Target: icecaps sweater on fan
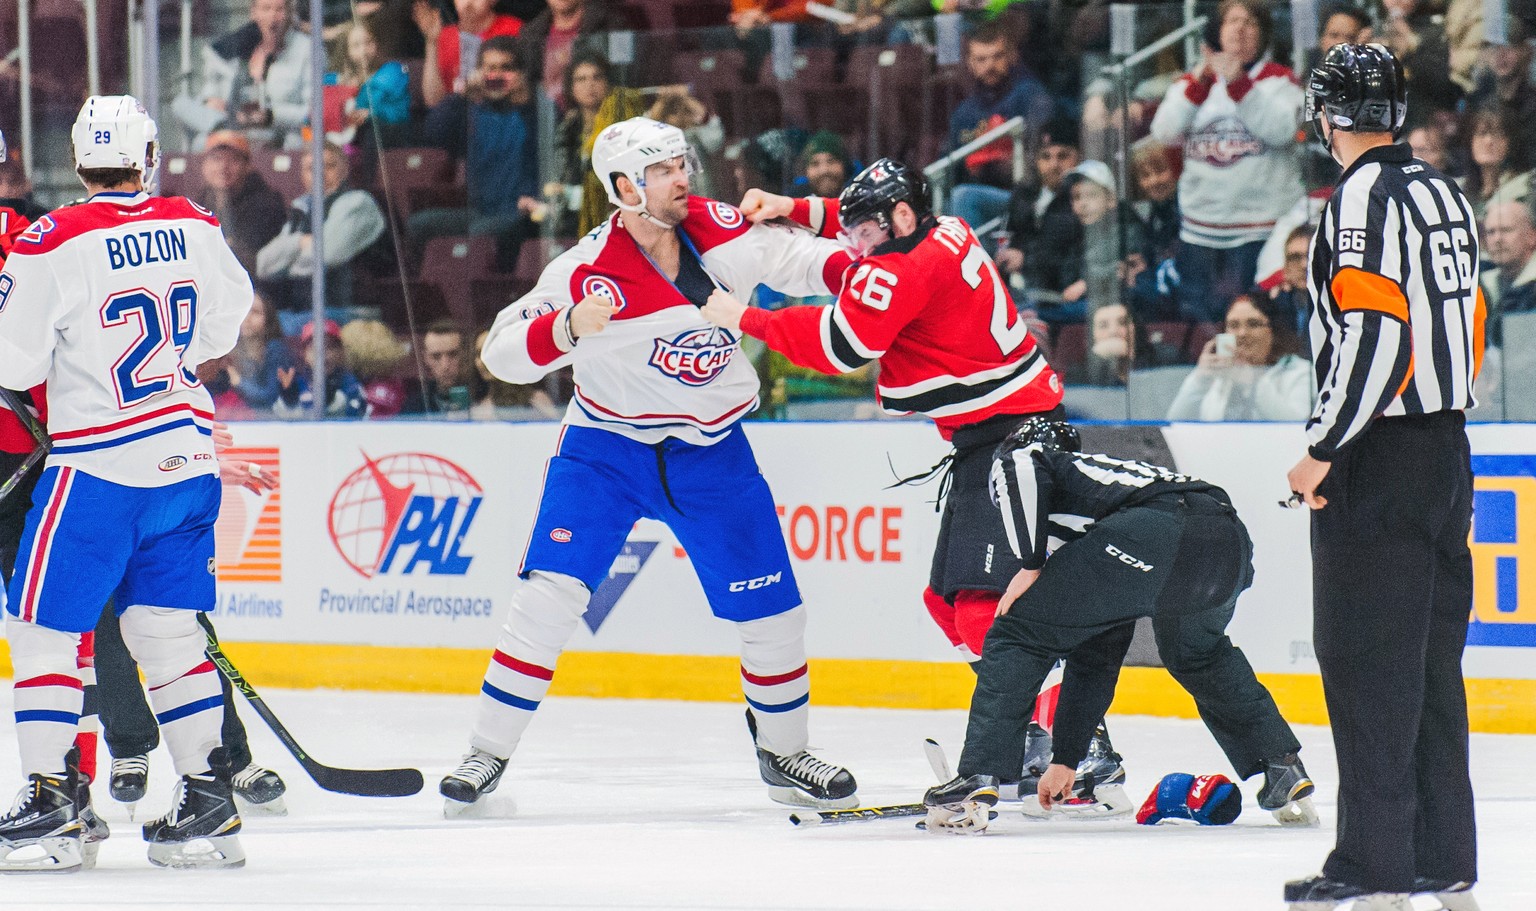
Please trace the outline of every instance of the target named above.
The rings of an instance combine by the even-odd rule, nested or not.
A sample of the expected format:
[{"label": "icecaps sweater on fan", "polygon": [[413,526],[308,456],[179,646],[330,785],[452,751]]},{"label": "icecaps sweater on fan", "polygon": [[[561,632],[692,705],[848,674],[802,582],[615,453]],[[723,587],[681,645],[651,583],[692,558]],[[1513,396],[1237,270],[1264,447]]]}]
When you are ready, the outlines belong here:
[{"label": "icecaps sweater on fan", "polygon": [[1291,70],[1264,57],[1230,83],[1214,75],[1207,67],[1184,75],[1169,89],[1150,126],[1153,137],[1162,144],[1181,145],[1185,159],[1178,195],[1182,213],[1181,241],[1209,248],[1228,249],[1268,238],[1275,223],[1303,194],[1296,138],[1303,93]]},{"label": "icecaps sweater on fan", "polygon": [[[719,440],[758,406],[759,379],[754,367],[741,353],[739,335],[713,326],[642,251],[616,214],[547,266],[535,289],[499,313],[485,342],[481,359],[495,376],[512,383],[528,384],[565,365],[573,365],[575,390],[565,418],[567,424],[605,429],[650,445],[672,436],[692,445],[709,445]],[[791,296],[835,294],[852,259],[841,245],[797,229],[771,225],[750,225],[735,206],[690,196],[688,216],[678,228],[686,256],[695,255],[713,284],[744,300],[761,283]],[[604,331],[572,343],[564,327],[567,309],[591,294],[607,298],[618,308]]]}]

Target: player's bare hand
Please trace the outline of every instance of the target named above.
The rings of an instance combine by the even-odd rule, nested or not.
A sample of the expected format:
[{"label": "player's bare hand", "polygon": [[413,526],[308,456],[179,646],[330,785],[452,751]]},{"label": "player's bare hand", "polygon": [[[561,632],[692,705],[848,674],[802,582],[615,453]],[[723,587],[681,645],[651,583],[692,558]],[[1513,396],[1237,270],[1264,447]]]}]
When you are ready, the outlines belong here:
[{"label": "player's bare hand", "polygon": [[277,483],[275,476],[263,470],[259,464],[252,462],[220,458],[219,465],[221,483],[225,485],[240,486],[257,494],[276,489]]},{"label": "player's bare hand", "polygon": [[233,445],[234,437],[227,424],[216,420],[212,425],[212,441],[217,455]]},{"label": "player's bare hand", "polygon": [[1317,490],[1327,475],[1331,467],[1331,463],[1316,459],[1309,454],[1304,456],[1290,471],[1287,476],[1290,490],[1301,496],[1304,504],[1311,509],[1323,509],[1327,504],[1327,498],[1317,495]]},{"label": "player's bare hand", "polygon": [[617,310],[609,298],[596,295],[588,295],[575,305],[571,312],[570,325],[572,337],[578,339],[599,333],[606,329],[613,315]]},{"label": "player's bare hand", "polygon": [[1040,570],[1021,569],[1009,583],[997,606],[995,616],[1000,617],[1008,614],[1015,602],[1033,585],[1040,575]]},{"label": "player's bare hand", "polygon": [[1072,794],[1076,776],[1075,769],[1063,764],[1052,764],[1040,778],[1037,790],[1038,799],[1042,808],[1048,810],[1055,804],[1069,798]]},{"label": "player's bare hand", "polygon": [[716,288],[700,311],[701,315],[710,322],[719,327],[739,334],[741,319],[747,307],[727,292]]},{"label": "player's bare hand", "polygon": [[738,208],[746,218],[754,224],[778,218],[787,218],[792,214],[794,200],[787,196],[769,193],[757,188],[753,188],[746,191]]},{"label": "player's bare hand", "polygon": [[1197,360],[1196,367],[1197,372],[1219,372],[1224,371],[1233,366],[1233,358],[1229,356],[1218,353],[1217,348],[1217,341],[1213,336],[1203,347]]}]

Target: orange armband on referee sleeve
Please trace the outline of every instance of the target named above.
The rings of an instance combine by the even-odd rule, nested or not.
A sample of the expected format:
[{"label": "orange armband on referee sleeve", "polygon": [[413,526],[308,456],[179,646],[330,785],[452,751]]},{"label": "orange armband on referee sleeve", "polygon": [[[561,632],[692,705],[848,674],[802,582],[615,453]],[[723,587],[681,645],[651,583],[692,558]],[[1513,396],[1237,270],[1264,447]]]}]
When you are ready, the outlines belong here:
[{"label": "orange armband on referee sleeve", "polygon": [[1397,283],[1383,276],[1350,267],[1341,270],[1334,278],[1330,286],[1334,298],[1341,310],[1374,310],[1395,318],[1405,324],[1409,323],[1408,301],[1404,292]]}]

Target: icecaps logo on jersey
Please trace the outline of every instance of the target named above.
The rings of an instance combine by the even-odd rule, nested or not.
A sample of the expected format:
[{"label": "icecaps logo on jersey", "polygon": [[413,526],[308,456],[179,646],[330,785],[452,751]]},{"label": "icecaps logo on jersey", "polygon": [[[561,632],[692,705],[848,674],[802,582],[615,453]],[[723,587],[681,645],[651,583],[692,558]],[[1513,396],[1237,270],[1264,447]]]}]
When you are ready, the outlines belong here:
[{"label": "icecaps logo on jersey", "polygon": [[722,228],[732,230],[740,227],[744,223],[744,218],[741,212],[733,206],[717,201],[711,201],[706,205],[713,221]]},{"label": "icecaps logo on jersey", "polygon": [[1251,133],[1237,117],[1222,117],[1212,122],[1189,137],[1185,145],[1185,158],[1202,161],[1214,167],[1227,167],[1245,158],[1262,154],[1267,150],[1265,144]]},{"label": "icecaps logo on jersey", "polygon": [[583,279],[580,285],[581,294],[578,300],[591,296],[595,296],[608,300],[617,311],[622,311],[628,303],[618,283],[608,277],[597,275],[589,275]]},{"label": "icecaps logo on jersey", "polygon": [[656,339],[649,365],[686,385],[695,387],[707,385],[725,370],[739,349],[736,338],[728,331],[712,327],[687,331],[670,340]]},{"label": "icecaps logo on jersey", "polygon": [[342,559],[365,579],[394,572],[406,576],[423,564],[430,575],[465,575],[474,557],[461,551],[483,499],[483,488],[465,469],[441,457],[425,453],[397,453],[374,459],[363,453],[363,465],[344,478],[329,505],[329,535]]}]

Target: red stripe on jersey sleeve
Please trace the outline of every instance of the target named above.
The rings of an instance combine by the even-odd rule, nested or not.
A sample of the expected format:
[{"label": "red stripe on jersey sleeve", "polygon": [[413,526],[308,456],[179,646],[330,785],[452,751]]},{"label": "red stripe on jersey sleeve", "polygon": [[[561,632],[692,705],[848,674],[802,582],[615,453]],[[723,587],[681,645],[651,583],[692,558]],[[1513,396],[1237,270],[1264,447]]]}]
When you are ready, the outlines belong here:
[{"label": "red stripe on jersey sleeve", "polygon": [[565,311],[561,309],[538,317],[531,321],[527,330],[527,347],[530,358],[537,365],[544,366],[553,362],[564,353],[555,343],[554,332],[556,321],[565,317]]},{"label": "red stripe on jersey sleeve", "polygon": [[823,265],[823,280],[826,285],[835,295],[841,291],[844,277],[849,267],[854,264],[854,258],[848,253],[841,250],[827,258]]},{"label": "red stripe on jersey sleeve", "polygon": [[742,332],[765,342],[771,349],[782,354],[794,364],[831,375],[836,375],[842,372],[832,361],[822,345],[821,324],[824,307],[810,306],[795,306],[776,311],[769,311],[754,307],[746,309],[741,321]]}]

